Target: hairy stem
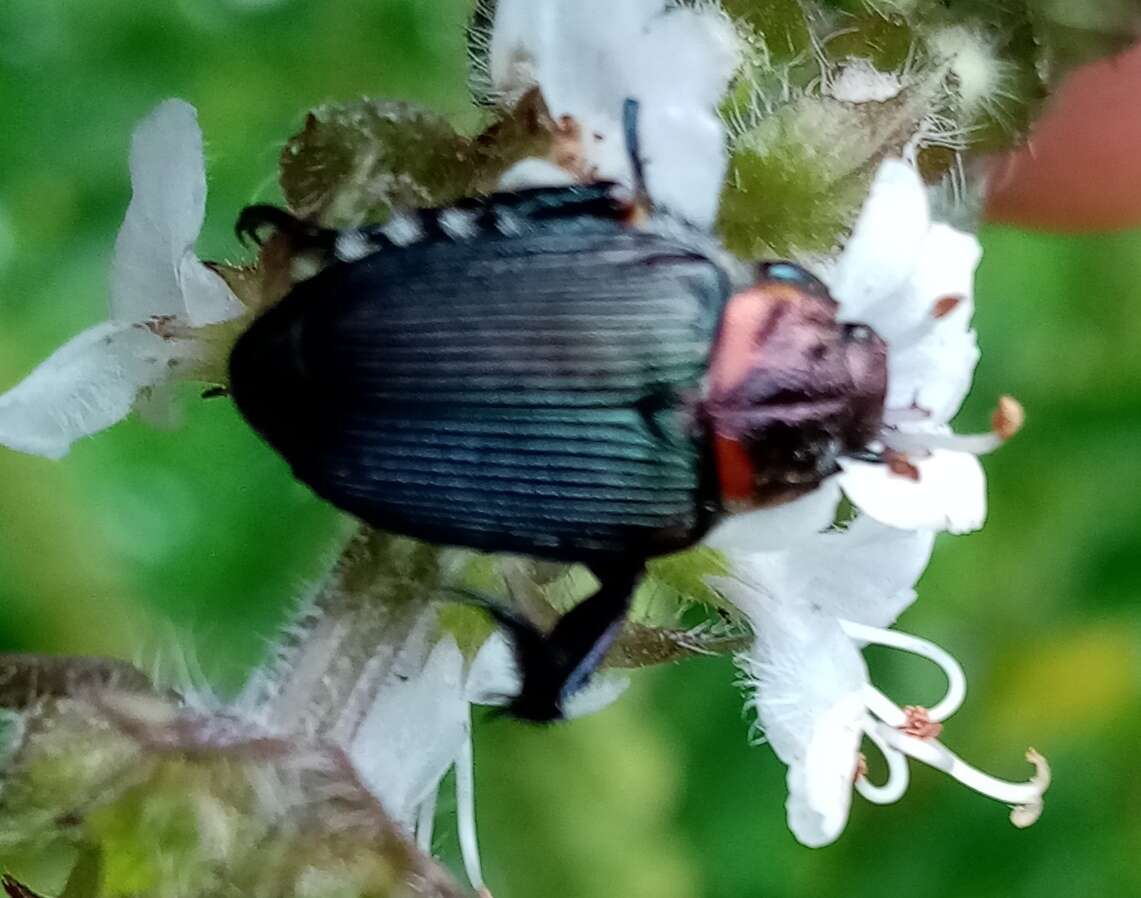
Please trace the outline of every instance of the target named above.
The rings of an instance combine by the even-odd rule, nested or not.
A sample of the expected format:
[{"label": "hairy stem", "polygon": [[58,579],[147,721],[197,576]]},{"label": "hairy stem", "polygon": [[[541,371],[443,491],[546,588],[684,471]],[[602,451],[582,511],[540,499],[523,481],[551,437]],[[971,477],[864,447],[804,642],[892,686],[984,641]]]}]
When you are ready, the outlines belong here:
[{"label": "hairy stem", "polygon": [[379,687],[389,675],[401,648],[434,620],[435,611],[431,600],[439,582],[438,549],[384,534],[362,526],[350,539],[333,568],[311,598],[305,602],[283,634],[268,665],[254,675],[238,703],[258,715],[268,726],[305,738],[319,738],[347,746]]}]

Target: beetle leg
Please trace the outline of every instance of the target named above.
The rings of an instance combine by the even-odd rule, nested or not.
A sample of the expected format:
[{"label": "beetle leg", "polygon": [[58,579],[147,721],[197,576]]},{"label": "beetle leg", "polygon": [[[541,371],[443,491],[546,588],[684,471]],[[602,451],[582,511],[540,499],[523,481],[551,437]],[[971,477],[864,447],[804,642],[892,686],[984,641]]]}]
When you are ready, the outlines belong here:
[{"label": "beetle leg", "polygon": [[545,635],[530,621],[514,611],[481,599],[476,599],[508,634],[523,683],[520,692],[505,708],[507,715],[534,722],[549,722],[564,718],[565,701],[583,686],[600,663],[621,631],[634,589],[644,570],[644,563],[597,566],[593,571],[600,582],[599,589],[560,618],[551,632]]},{"label": "beetle leg", "polygon": [[560,702],[579,690],[602,661],[622,629],[636,587],[644,572],[644,562],[640,560],[637,564],[623,563],[591,568],[601,585],[594,594],[581,602],[559,620],[548,638],[553,654],[564,660],[565,675],[560,687]]},{"label": "beetle leg", "polygon": [[335,239],[335,232],[310,223],[296,217],[284,209],[268,204],[254,204],[243,208],[235,224],[235,233],[242,244],[251,243],[260,247],[264,242],[262,232],[268,228],[287,236],[296,252],[312,249],[329,250]]}]

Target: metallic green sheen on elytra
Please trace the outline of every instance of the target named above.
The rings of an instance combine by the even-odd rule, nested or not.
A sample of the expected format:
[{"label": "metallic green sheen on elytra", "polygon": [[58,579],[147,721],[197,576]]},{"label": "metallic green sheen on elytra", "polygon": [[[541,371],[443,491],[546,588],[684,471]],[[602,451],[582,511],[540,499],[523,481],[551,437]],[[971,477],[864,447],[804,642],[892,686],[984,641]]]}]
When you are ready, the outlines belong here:
[{"label": "metallic green sheen on elytra", "polygon": [[333,264],[298,285],[241,337],[231,357],[232,393],[243,414],[290,463],[296,476],[329,501],[375,526],[440,543],[591,563],[671,552],[690,545],[707,529],[717,499],[703,467],[704,436],[694,417],[714,338],[730,288],[724,268],[711,258],[707,239],[681,225],[638,230],[615,218],[593,214],[529,218],[518,234],[482,222],[478,239],[458,240],[433,232],[418,242]]}]

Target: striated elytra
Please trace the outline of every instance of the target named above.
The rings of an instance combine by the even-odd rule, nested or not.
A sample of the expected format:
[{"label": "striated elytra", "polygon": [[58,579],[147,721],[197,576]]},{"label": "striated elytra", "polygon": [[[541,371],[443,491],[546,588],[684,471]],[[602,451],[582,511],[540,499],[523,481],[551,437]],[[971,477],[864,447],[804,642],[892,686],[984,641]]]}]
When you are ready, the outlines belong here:
[{"label": "striated elytra", "polygon": [[315,493],[373,526],[438,543],[583,563],[595,573],[601,587],[544,634],[506,608],[488,607],[512,635],[524,686],[508,710],[527,720],[560,718],[565,699],[583,684],[617,635],[647,558],[691,547],[727,512],[788,500],[813,488],[836,470],[840,455],[863,452],[881,423],[886,378],[884,344],[866,328],[837,323],[835,305],[820,282],[791,262],[771,263],[746,272],[707,234],[663,213],[649,212],[618,184],[600,184],[499,194],[445,208],[394,214],[384,225],[339,232],[316,228],[271,207],[249,207],[238,222],[244,236],[271,225],[319,273],[300,281],[238,340],[230,360],[231,392],[243,415]]}]

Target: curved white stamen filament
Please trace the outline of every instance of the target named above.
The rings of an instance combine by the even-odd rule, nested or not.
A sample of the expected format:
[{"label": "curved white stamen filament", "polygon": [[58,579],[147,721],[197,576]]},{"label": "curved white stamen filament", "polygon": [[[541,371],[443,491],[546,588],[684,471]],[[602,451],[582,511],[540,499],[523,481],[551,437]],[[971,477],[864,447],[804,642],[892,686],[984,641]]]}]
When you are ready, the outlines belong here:
[{"label": "curved white stamen filament", "polygon": [[876,722],[869,720],[864,725],[865,735],[875,744],[882,754],[888,766],[888,780],[882,785],[876,785],[870,782],[865,775],[858,778],[855,784],[857,792],[865,799],[875,804],[884,805],[896,802],[905,794],[909,784],[909,771],[905,756],[899,751],[889,746],[876,730]]},{"label": "curved white stamen filament", "polygon": [[462,860],[468,879],[474,889],[481,892],[485,890],[482,874],[475,820],[474,768],[473,752],[469,718],[468,731],[455,761],[455,776],[457,811],[457,824]]},{"label": "curved white stamen filament", "polygon": [[438,789],[433,788],[418,808],[415,829],[416,845],[424,854],[431,855],[433,833],[438,794]]},{"label": "curved white stamen filament", "polygon": [[978,793],[1013,806],[1011,820],[1018,827],[1030,826],[1040,815],[1043,804],[1043,795],[1050,783],[1050,770],[1044,758],[1033,750],[1027,751],[1027,759],[1036,767],[1036,774],[1027,782],[1015,783],[999,779],[974,768],[937,741],[919,739],[907,735],[883,723],[876,723],[876,730],[889,746],[946,773]]},{"label": "curved white stamen filament", "polygon": [[[846,634],[852,639],[902,650],[923,657],[940,667],[948,681],[947,691],[944,697],[928,710],[928,716],[932,721],[941,722],[947,720],[961,707],[966,695],[966,678],[962,667],[948,652],[931,642],[896,630],[887,630],[856,623],[848,620],[840,620],[840,624]],[[869,706],[878,717],[893,725],[902,725],[895,722],[897,716],[880,705],[876,707]],[[903,712],[893,704],[895,711]]]},{"label": "curved white stamen filament", "polygon": [[923,454],[935,449],[944,449],[963,452],[978,456],[988,454],[1001,447],[1004,441],[999,435],[993,432],[973,434],[935,433],[917,433],[894,430],[884,430],[880,435],[880,439],[888,448],[905,453]]},{"label": "curved white stamen filament", "polygon": [[870,683],[864,685],[863,694],[866,706],[875,718],[891,726],[899,728],[904,727],[907,723],[907,714],[881,691]]}]

